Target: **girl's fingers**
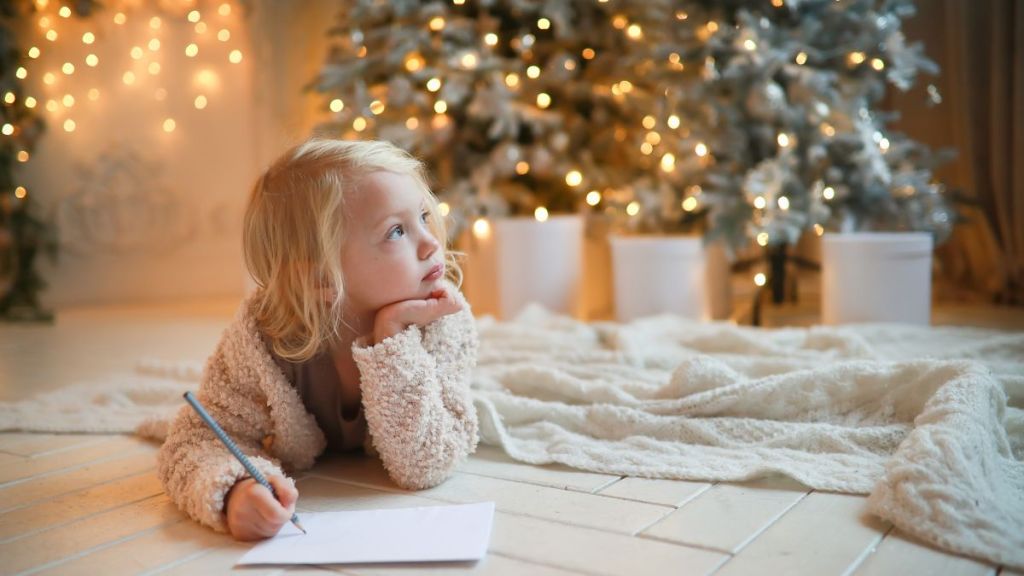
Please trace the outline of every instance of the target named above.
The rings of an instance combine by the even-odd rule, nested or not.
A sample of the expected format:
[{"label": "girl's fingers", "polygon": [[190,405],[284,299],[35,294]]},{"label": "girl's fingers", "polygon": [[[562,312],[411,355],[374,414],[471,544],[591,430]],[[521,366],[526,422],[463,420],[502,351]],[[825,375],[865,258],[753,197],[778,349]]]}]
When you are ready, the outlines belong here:
[{"label": "girl's fingers", "polygon": [[268,480],[273,487],[279,501],[283,507],[288,508],[295,503],[298,497],[298,492],[291,480],[279,475],[271,475]]}]

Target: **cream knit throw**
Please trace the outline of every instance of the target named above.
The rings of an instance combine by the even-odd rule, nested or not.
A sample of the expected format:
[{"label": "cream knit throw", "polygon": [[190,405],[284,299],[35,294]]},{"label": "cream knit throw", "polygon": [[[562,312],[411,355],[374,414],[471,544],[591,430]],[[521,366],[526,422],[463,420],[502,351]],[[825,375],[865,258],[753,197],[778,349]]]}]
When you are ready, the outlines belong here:
[{"label": "cream knit throw", "polygon": [[[873,325],[768,330],[692,322],[666,315],[626,324],[602,323],[587,324],[532,308],[510,323],[480,319],[481,352],[474,380],[482,441],[501,446],[512,458],[536,464],[556,462],[592,471],[635,476],[700,480],[741,480],[783,472],[815,489],[869,494],[868,510],[905,531],[944,549],[1024,569],[1024,334],[971,329]],[[180,391],[197,383],[200,364],[164,365],[149,361],[133,376],[102,386],[78,386],[16,404],[0,404],[0,429],[111,432],[135,429],[151,437],[162,437],[168,408],[180,405]]]}]

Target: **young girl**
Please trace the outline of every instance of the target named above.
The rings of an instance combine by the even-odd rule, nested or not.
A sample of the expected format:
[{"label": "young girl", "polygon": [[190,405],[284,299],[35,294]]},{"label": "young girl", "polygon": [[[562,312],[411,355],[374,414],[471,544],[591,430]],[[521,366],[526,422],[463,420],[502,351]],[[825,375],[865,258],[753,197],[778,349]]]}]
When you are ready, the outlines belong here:
[{"label": "young girl", "polygon": [[206,365],[197,397],[273,485],[280,501],[251,478],[189,406],[181,409],[158,456],[158,474],[167,493],[182,510],[199,522],[243,541],[273,536],[291,516],[298,493],[285,472],[308,469],[322,452],[362,449],[378,454],[392,479],[405,489],[424,489],[442,482],[477,445],[477,418],[469,393],[468,375],[476,360],[478,339],[470,308],[456,286],[462,274],[444,244],[446,229],[419,162],[390,143],[312,139],[286,152],[256,182],[244,218],[243,244],[247,266],[258,287],[243,303]]}]

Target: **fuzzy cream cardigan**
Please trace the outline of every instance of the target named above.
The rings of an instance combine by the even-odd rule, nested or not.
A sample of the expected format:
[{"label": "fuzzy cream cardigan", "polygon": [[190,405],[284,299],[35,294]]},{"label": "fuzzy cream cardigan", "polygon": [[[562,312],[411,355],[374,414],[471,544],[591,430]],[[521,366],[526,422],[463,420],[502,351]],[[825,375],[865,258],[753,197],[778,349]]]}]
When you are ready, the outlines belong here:
[{"label": "fuzzy cream cardigan", "polygon": [[[476,362],[479,343],[475,321],[462,293],[454,290],[464,309],[423,327],[413,326],[370,347],[363,338],[353,344],[352,351],[361,375],[362,402],[368,429],[365,445],[368,452],[378,454],[394,482],[404,489],[425,489],[441,483],[476,447],[478,440],[477,416],[469,392],[469,375]],[[246,299],[205,365],[198,393],[199,400],[264,474],[285,474],[310,468],[327,445],[323,433],[269,353],[257,329],[250,299]],[[224,499],[231,487],[248,474],[189,406],[181,407],[158,454],[158,475],[165,490],[174,503],[195,520],[220,532],[227,531]]]}]

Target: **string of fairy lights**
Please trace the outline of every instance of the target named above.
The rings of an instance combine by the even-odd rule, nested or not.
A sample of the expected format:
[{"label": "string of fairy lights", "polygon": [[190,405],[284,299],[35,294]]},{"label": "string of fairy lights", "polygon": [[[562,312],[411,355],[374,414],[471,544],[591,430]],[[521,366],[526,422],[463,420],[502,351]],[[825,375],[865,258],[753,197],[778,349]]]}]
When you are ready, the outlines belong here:
[{"label": "string of fairy lights", "polygon": [[[86,125],[94,129],[111,129],[99,124],[98,106],[105,97],[113,99],[115,90],[125,90],[132,99],[148,98],[159,104],[153,121],[156,131],[169,134],[181,129],[183,119],[171,113],[171,109],[180,109],[178,99],[187,97],[193,110],[204,111],[216,97],[228,67],[240,64],[244,57],[242,50],[231,42],[240,35],[240,9],[234,1],[202,2],[183,0],[173,4],[129,1],[105,3],[88,17],[77,17],[67,3],[51,0],[34,0],[30,26],[21,31],[19,42],[25,46],[23,64],[15,70],[15,76],[22,81],[23,95],[8,90],[3,97],[5,106],[19,106],[36,111],[45,110],[44,120],[52,127],[50,138],[61,132],[71,138]],[[21,127],[9,122],[0,127],[2,135],[16,138]],[[182,72],[191,80],[184,90],[177,74],[168,78],[171,69]],[[21,149],[16,156],[19,162],[29,162],[30,153]],[[23,185],[15,189],[16,198],[25,198],[28,192]]]}]

